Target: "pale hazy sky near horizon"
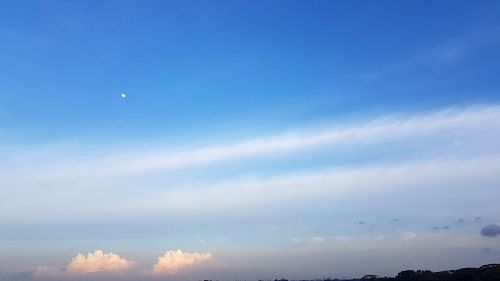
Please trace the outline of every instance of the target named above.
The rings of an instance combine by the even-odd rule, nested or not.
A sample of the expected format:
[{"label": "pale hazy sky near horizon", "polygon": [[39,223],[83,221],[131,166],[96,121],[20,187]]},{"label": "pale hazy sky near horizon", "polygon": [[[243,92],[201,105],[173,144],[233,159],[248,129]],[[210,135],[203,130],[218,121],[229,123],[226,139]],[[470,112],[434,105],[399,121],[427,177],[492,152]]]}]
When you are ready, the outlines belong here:
[{"label": "pale hazy sky near horizon", "polygon": [[365,274],[393,275],[406,268],[439,270],[500,262],[500,82],[500,2],[488,1],[147,1],[1,1],[0,6],[0,251],[0,280],[200,280],[251,280],[277,278],[359,277]]}]

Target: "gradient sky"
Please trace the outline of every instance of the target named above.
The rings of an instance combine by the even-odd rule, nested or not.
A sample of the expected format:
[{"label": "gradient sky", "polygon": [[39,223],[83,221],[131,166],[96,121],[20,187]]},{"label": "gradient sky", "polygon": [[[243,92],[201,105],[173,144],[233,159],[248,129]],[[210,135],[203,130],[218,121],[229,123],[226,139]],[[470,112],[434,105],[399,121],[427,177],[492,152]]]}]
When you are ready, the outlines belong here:
[{"label": "gradient sky", "polygon": [[227,280],[286,278],[358,277],[365,274],[394,275],[407,268],[438,270],[500,262],[500,184],[500,2],[492,1],[147,1],[1,1],[0,13],[0,280],[110,279]]}]

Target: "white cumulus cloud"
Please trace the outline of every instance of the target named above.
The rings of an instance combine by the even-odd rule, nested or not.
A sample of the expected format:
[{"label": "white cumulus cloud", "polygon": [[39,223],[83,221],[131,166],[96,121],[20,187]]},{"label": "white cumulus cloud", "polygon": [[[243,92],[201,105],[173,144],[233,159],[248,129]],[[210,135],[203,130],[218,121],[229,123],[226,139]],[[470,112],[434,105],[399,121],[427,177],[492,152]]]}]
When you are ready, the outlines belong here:
[{"label": "white cumulus cloud", "polygon": [[128,270],[135,265],[135,262],[129,261],[123,258],[116,254],[112,253],[105,254],[102,250],[97,250],[93,253],[88,253],[87,256],[80,254],[73,258],[67,267],[67,271],[71,273],[81,273],[104,272],[115,272],[124,271]]},{"label": "white cumulus cloud", "polygon": [[195,253],[184,252],[181,250],[177,250],[175,251],[166,251],[164,255],[159,257],[157,262],[153,268],[153,272],[159,274],[170,274],[175,273],[184,268],[201,264],[208,262],[212,260],[212,253]]}]

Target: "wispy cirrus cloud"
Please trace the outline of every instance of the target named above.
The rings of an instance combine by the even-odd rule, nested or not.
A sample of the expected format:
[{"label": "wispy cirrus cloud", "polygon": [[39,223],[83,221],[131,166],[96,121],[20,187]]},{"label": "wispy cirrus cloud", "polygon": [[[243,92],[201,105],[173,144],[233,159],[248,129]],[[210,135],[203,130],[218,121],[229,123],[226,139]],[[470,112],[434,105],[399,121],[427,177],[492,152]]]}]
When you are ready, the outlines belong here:
[{"label": "wispy cirrus cloud", "polygon": [[331,198],[353,194],[369,192],[377,192],[381,194],[404,189],[409,190],[416,189],[427,190],[432,186],[435,194],[441,190],[447,190],[456,185],[464,185],[468,183],[483,182],[487,185],[500,180],[496,167],[500,162],[500,155],[493,155],[467,159],[447,158],[413,162],[384,165],[369,165],[357,168],[330,168],[310,171],[289,173],[267,177],[249,177],[226,179],[214,184],[205,184],[201,183],[168,191],[156,192],[146,196],[142,199],[137,199],[117,205],[118,209],[128,209],[137,212],[153,213],[157,212],[178,213],[200,213],[211,211],[231,210],[291,202],[327,198]]},{"label": "wispy cirrus cloud", "polygon": [[[435,138],[439,136],[481,131],[494,129],[500,127],[500,106],[475,106],[462,108],[451,108],[439,111],[400,115],[394,114],[362,122],[350,123],[346,125],[337,125],[320,128],[312,128],[279,133],[269,136],[252,138],[231,143],[216,144],[175,149],[158,146],[146,149],[132,149],[124,146],[122,150],[110,153],[95,151],[86,152],[90,157],[76,153],[77,148],[65,152],[71,160],[58,157],[54,150],[62,149],[57,146],[46,151],[28,150],[29,156],[22,153],[15,158],[25,161],[10,163],[22,169],[26,160],[36,167],[32,170],[34,178],[45,179],[56,179],[88,176],[133,174],[158,171],[173,171],[199,166],[216,165],[259,157],[267,158],[274,155],[279,156],[302,153],[313,150],[319,150],[329,147],[343,145],[352,146],[362,144],[401,141],[405,139],[430,137]],[[49,166],[43,159],[52,161]]]},{"label": "wispy cirrus cloud", "polygon": [[[35,153],[31,150],[4,152],[7,156],[0,160],[1,174],[6,187],[0,191],[1,213],[12,218],[20,216],[21,204],[30,204],[31,208],[39,210],[36,214],[53,213],[62,218],[66,214],[92,216],[104,214],[114,215],[135,214],[200,213],[216,210],[242,209],[265,204],[334,196],[378,189],[382,192],[443,182],[442,188],[471,181],[495,181],[497,174],[494,168],[499,164],[500,147],[494,140],[500,137],[500,106],[472,106],[403,115],[389,115],[371,120],[313,129],[305,129],[235,142],[192,147],[188,149],[167,149],[157,146],[147,149],[125,149],[108,153],[85,149],[74,149],[60,154],[58,145]],[[305,152],[319,152],[320,156],[330,160],[336,157],[330,151],[347,151],[360,157],[371,152],[369,144],[386,151],[381,159],[338,166],[327,163],[313,168],[303,167],[300,162]],[[213,175],[203,171],[209,168],[226,170],[228,166],[242,165],[249,160],[259,163],[248,170],[243,169],[235,174]],[[297,164],[296,168],[273,171],[273,159],[292,157]],[[403,150],[415,150],[420,155],[404,159],[380,161]],[[60,212],[59,199],[73,202],[66,212]],[[177,176],[182,171],[188,171],[189,178],[167,178]],[[122,189],[134,190],[129,198],[123,195]],[[46,200],[39,200],[41,192]],[[394,153],[389,149],[399,147]],[[224,201],[229,196],[234,199]]]},{"label": "wispy cirrus cloud", "polygon": [[483,49],[496,47],[500,41],[498,26],[492,26],[487,28],[482,28],[478,30],[471,30],[467,33],[452,37],[437,43],[433,46],[408,54],[399,60],[394,61],[371,71],[361,75],[362,78],[370,80],[389,78],[393,79],[394,75],[402,72],[411,71],[417,69],[426,69],[446,66],[451,65],[465,59],[469,56],[476,54]]}]

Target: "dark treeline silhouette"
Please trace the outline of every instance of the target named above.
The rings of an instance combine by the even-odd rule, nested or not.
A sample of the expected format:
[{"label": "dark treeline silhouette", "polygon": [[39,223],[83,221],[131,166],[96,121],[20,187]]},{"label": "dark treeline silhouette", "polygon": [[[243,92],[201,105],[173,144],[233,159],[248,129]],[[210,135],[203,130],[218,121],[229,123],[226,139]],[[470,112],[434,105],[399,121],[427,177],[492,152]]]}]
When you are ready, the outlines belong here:
[{"label": "dark treeline silhouette", "polygon": [[[484,265],[478,268],[463,268],[455,270],[450,270],[435,272],[428,270],[407,270],[399,272],[397,276],[393,277],[381,277],[369,274],[359,279],[336,279],[328,278],[313,280],[295,280],[298,281],[338,281],[342,280],[347,281],[369,280],[400,281],[500,281],[500,264],[487,264],[489,265]],[[289,281],[286,279],[276,279],[273,281]]]}]

